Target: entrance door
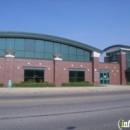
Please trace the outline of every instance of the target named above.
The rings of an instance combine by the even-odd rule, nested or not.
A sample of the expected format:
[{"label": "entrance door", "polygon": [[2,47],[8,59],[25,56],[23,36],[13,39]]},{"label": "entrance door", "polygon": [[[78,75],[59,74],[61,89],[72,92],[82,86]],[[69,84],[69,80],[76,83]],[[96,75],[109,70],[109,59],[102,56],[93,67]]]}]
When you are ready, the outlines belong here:
[{"label": "entrance door", "polygon": [[101,70],[100,73],[100,84],[109,84],[109,71],[107,70]]}]

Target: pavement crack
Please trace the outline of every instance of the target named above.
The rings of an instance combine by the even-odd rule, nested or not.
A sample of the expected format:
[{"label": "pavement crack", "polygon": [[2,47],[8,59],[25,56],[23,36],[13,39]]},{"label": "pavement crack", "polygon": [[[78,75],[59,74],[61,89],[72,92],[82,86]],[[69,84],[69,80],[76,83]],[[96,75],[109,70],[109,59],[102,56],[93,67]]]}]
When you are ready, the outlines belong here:
[{"label": "pavement crack", "polygon": [[107,111],[116,109],[129,108],[130,106],[123,106],[119,107],[114,107],[102,109],[92,110],[82,111],[70,112],[62,113],[48,114],[36,115],[24,116],[10,117],[6,117],[0,118],[0,120],[4,120],[17,119],[33,118],[42,117],[47,117],[56,116],[60,116],[74,114],[78,114],[82,113],[80,114],[85,113],[97,112],[102,111]]}]

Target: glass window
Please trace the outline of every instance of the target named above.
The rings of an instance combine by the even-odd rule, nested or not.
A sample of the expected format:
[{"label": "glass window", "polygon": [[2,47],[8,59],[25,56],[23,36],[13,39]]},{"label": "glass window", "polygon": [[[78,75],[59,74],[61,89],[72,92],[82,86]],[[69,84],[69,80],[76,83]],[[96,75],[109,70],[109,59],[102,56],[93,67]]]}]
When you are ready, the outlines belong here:
[{"label": "glass window", "polygon": [[69,60],[76,61],[76,55],[69,55]]},{"label": "glass window", "polygon": [[0,38],[0,49],[4,49],[5,51],[5,47],[6,39],[5,38]]},{"label": "glass window", "polygon": [[48,52],[53,54],[53,42],[45,41],[45,52]]},{"label": "glass window", "polygon": [[44,82],[44,70],[24,70],[24,81],[33,82]]},{"label": "glass window", "polygon": [[53,57],[52,53],[45,53],[45,59],[50,59],[48,60],[53,59]]},{"label": "glass window", "polygon": [[28,58],[34,58],[34,52],[25,52],[25,57]]},{"label": "glass window", "polygon": [[26,39],[25,42],[25,51],[34,51],[35,49],[35,40],[30,39]]},{"label": "glass window", "polygon": [[15,50],[24,50],[24,47],[25,39],[15,39]]},{"label": "glass window", "polygon": [[74,47],[69,46],[69,54],[73,54],[76,55],[76,48]]},{"label": "glass window", "polygon": [[61,44],[61,54],[68,54],[68,45]]},{"label": "glass window", "polygon": [[77,49],[77,55],[84,55],[84,50],[81,49]]},{"label": "glass window", "polygon": [[15,57],[24,57],[24,51],[16,51],[15,53]]},{"label": "glass window", "polygon": [[85,61],[90,61],[90,57],[89,56],[85,56]]},{"label": "glass window", "polygon": [[68,55],[62,54],[61,58],[64,60],[68,60]]},{"label": "glass window", "polygon": [[84,61],[85,60],[84,56],[77,56],[77,60],[80,61]]},{"label": "glass window", "polygon": [[85,72],[83,71],[69,71],[69,82],[76,82],[85,81]]},{"label": "glass window", "polygon": [[44,52],[44,41],[40,40],[36,40],[35,43],[35,51],[38,52]]},{"label": "glass window", "polygon": [[44,53],[35,53],[35,58],[38,58],[43,59],[44,57]]},{"label": "glass window", "polygon": [[5,56],[5,54],[4,50],[0,50],[0,56],[3,56],[1,57]]},{"label": "glass window", "polygon": [[60,48],[60,44],[58,43],[54,43],[54,53],[61,53]]},{"label": "glass window", "polygon": [[6,50],[14,50],[14,39],[12,38],[7,38],[6,43]]}]

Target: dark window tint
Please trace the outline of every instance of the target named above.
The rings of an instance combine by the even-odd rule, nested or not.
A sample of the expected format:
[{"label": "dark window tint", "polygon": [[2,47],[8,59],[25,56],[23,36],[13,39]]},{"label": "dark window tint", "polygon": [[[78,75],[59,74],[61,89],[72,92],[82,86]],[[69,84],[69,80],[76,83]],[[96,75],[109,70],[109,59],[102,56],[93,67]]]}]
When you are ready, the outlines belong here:
[{"label": "dark window tint", "polygon": [[44,52],[44,42],[45,41],[37,40],[35,42],[35,51],[38,52]]},{"label": "dark window tint", "polygon": [[0,49],[4,49],[5,51],[5,44],[6,46],[5,42],[6,44],[6,39],[4,38],[0,38]]},{"label": "dark window tint", "polygon": [[69,46],[69,54],[77,55],[76,54],[76,48],[74,47]]},{"label": "dark window tint", "polygon": [[68,54],[69,48],[68,50],[68,45],[61,44],[61,53],[64,54]]},{"label": "dark window tint", "polygon": [[53,42],[45,41],[45,52],[48,52],[53,54]]},{"label": "dark window tint", "polygon": [[25,47],[25,51],[34,51],[35,49],[35,41],[31,39],[26,39],[25,42],[26,40]]},{"label": "dark window tint", "polygon": [[24,52],[25,39],[15,39],[15,50],[23,50]]},{"label": "dark window tint", "polygon": [[12,38],[7,38],[6,43],[6,50],[14,50],[14,39]]},{"label": "dark window tint", "polygon": [[58,43],[54,43],[54,53],[61,53],[60,48],[60,44]]},{"label": "dark window tint", "polygon": [[85,72],[83,71],[69,71],[69,82],[76,82],[85,81]]}]

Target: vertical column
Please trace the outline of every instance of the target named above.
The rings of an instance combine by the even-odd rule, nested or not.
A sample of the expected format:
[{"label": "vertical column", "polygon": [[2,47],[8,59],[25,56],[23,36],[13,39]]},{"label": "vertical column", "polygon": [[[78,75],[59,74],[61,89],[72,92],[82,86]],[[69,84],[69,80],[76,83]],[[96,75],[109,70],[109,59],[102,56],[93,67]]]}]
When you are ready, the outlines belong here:
[{"label": "vertical column", "polygon": [[104,62],[108,62],[106,63],[110,62],[110,57],[109,56],[105,56],[104,58]]},{"label": "vertical column", "polygon": [[54,81],[56,85],[57,86],[61,86],[62,82],[62,70],[63,72],[62,67],[62,59],[60,58],[61,54],[54,54],[54,58],[55,56],[54,61]]},{"label": "vertical column", "polygon": [[92,74],[93,72],[92,77],[93,75],[92,79],[93,77],[93,82],[95,86],[99,86],[100,85],[100,81],[99,70],[100,72],[99,67],[99,59],[100,53],[94,52],[93,51],[92,60]]},{"label": "vertical column", "polygon": [[8,81],[9,79],[12,80],[13,83],[14,71],[14,54],[13,56],[14,51],[4,51],[6,52],[5,61],[5,73],[4,86],[7,86],[8,85]]},{"label": "vertical column", "polygon": [[118,53],[117,56],[117,60],[120,65],[120,84],[125,85],[126,83],[126,77],[125,73],[126,67],[126,53],[122,52],[120,53]]}]

